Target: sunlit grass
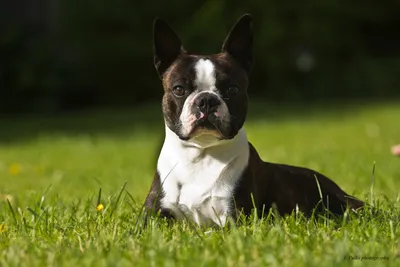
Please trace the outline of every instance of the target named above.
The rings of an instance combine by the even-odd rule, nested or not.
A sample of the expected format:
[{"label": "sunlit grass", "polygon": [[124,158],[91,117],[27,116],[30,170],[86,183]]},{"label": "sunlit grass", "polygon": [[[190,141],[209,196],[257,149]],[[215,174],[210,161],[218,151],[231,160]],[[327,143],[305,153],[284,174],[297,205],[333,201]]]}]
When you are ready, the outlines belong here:
[{"label": "sunlit grass", "polygon": [[251,106],[250,117],[246,125],[248,136],[264,160],[310,167],[331,177],[347,191],[369,202],[371,198],[372,167],[376,164],[372,204],[384,211],[376,215],[367,210],[355,219],[350,214],[340,221],[324,220],[310,221],[295,215],[285,218],[268,217],[260,220],[249,218],[237,226],[219,230],[197,229],[186,223],[170,224],[154,217],[145,230],[138,216],[155,171],[155,160],[163,137],[163,124],[158,105],[142,107],[136,109],[111,111],[92,111],[55,117],[41,116],[0,119],[0,266],[305,266],[359,266],[398,265],[400,252],[399,190],[400,186],[400,159],[390,154],[390,146],[400,142],[400,104],[365,104],[361,105],[293,107],[256,103]]}]

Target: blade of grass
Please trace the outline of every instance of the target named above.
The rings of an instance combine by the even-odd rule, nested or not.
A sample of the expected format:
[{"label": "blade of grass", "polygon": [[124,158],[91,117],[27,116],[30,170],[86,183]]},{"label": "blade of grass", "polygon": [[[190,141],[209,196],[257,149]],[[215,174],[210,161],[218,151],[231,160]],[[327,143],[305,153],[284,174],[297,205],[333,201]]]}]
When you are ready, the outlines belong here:
[{"label": "blade of grass", "polygon": [[11,203],[10,202],[8,198],[7,197],[7,202],[13,218],[15,223],[16,227],[18,227],[18,222],[13,208]]},{"label": "blade of grass", "polygon": [[127,181],[125,181],[124,185],[122,187],[118,196],[115,204],[111,212],[109,217],[111,218],[112,217],[114,213],[117,208],[118,204],[123,192],[124,192],[127,184]]},{"label": "blade of grass", "polygon": [[370,205],[373,206],[374,197],[373,196],[374,189],[375,177],[375,170],[376,162],[374,162],[373,165],[371,178],[370,195]]},{"label": "blade of grass", "polygon": [[101,196],[102,190],[100,187],[98,195],[97,203],[96,208],[100,203],[101,205]]}]

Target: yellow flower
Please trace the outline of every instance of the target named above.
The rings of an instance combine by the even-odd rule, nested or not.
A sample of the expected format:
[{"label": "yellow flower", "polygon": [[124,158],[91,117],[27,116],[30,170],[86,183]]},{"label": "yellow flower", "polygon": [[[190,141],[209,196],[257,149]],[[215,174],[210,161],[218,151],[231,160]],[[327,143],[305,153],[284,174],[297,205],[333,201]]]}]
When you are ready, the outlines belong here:
[{"label": "yellow flower", "polygon": [[21,171],[21,165],[17,163],[13,163],[10,167],[9,169],[9,173],[12,175],[18,175]]},{"label": "yellow flower", "polygon": [[98,204],[97,209],[96,207],[97,211],[100,211],[104,209],[104,208],[103,204],[99,203],[101,204]]},{"label": "yellow flower", "polygon": [[0,223],[0,233],[7,231],[6,230],[6,226],[3,222],[1,225]]}]

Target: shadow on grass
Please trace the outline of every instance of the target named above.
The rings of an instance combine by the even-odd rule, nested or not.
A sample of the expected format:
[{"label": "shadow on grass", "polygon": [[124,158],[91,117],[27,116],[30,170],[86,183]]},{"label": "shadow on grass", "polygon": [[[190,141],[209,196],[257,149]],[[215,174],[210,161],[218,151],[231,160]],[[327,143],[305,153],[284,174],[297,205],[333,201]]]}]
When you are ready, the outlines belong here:
[{"label": "shadow on grass", "polygon": [[[108,135],[125,137],[139,132],[144,133],[153,131],[157,131],[162,135],[164,126],[160,103],[150,103],[130,108],[107,108],[58,114],[36,115],[23,115],[4,117],[0,117],[0,144],[11,144],[17,142],[25,142],[36,137],[57,134],[71,136],[84,134],[91,135]],[[248,121],[279,121],[314,118],[323,116],[326,120],[342,118],[348,114],[353,114],[366,104],[362,103],[329,102],[309,104],[291,103],[272,103],[258,99],[252,99],[250,103]]]}]

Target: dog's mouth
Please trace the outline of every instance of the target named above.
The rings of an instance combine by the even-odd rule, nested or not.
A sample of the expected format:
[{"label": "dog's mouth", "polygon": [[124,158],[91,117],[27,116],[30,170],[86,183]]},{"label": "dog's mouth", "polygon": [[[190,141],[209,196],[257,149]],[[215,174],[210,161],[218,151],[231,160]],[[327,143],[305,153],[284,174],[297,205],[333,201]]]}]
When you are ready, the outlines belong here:
[{"label": "dog's mouth", "polygon": [[219,124],[217,119],[211,115],[204,115],[202,112],[201,115],[197,117],[197,119],[194,123],[193,129],[194,128],[202,128],[208,130],[215,130],[217,129],[217,125]]},{"label": "dog's mouth", "polygon": [[195,110],[185,117],[186,119],[178,121],[180,122],[174,126],[176,127],[174,131],[181,140],[186,141],[194,141],[198,139],[207,140],[213,143],[219,141],[232,139],[234,131],[231,124],[231,118],[229,114],[222,113],[221,111],[215,110],[208,112],[203,112],[199,110]]},{"label": "dog's mouth", "polygon": [[189,138],[194,138],[203,135],[211,135],[220,140],[227,139],[228,135],[228,130],[226,126],[224,127],[221,118],[216,115],[212,113],[213,114],[204,114],[200,112],[200,113],[195,115],[197,119],[193,124],[193,126],[191,131],[189,134]]}]

